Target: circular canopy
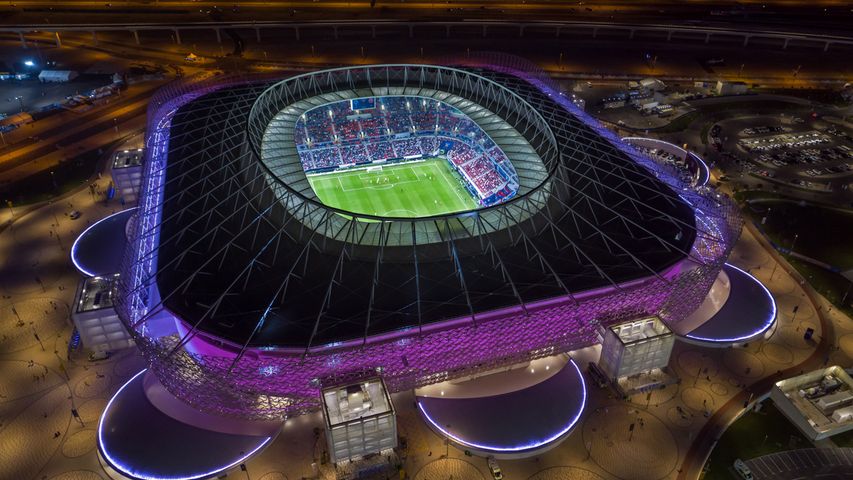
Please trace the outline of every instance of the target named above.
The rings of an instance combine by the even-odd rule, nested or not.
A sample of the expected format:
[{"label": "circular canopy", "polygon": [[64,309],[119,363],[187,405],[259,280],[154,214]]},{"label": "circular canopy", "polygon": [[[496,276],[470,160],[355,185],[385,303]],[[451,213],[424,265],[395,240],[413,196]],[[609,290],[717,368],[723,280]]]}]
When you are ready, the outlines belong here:
[{"label": "circular canopy", "polygon": [[535,385],[505,394],[475,398],[417,397],[417,405],[422,414],[432,428],[464,448],[487,454],[533,454],[565,438],[578,422],[586,403],[586,386],[580,370],[574,360],[570,360],[558,373]]},{"label": "circular canopy", "polygon": [[71,249],[71,258],[74,264],[83,275],[90,276],[101,276],[116,273],[120,270],[120,264],[125,251],[127,240],[126,230],[127,222],[136,210],[136,206],[108,216],[91,225],[78,236]]},{"label": "circular canopy", "polygon": [[144,369],[123,385],[108,403],[98,425],[98,450],[110,466],[128,477],[146,480],[186,480],[214,478],[248,459],[265,447],[273,438],[268,436],[243,435],[222,433],[196,427],[170,417],[153,406],[144,393]]},{"label": "circular canopy", "polygon": [[758,280],[746,271],[727,263],[722,267],[730,282],[730,292],[725,302],[717,312],[705,322],[684,335],[688,339],[693,341],[727,346],[736,343],[748,342],[761,336],[772,326],[776,319],[777,310],[775,300],[767,288]]}]

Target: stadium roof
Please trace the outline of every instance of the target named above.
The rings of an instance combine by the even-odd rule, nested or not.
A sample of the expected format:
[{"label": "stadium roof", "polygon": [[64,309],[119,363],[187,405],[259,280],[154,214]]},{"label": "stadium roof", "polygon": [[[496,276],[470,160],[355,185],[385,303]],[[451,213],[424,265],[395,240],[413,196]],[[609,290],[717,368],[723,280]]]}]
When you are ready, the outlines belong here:
[{"label": "stadium roof", "polygon": [[[688,256],[697,234],[712,239],[716,234],[697,229],[693,210],[678,194],[608,140],[528,82],[503,73],[412,65],[345,68],[303,75],[271,85],[230,87],[199,98],[179,109],[172,120],[157,257],[157,282],[162,303],[195,330],[215,335],[239,347],[291,347],[307,349],[463,316],[476,322],[479,314],[490,310],[605,287],[656,275]],[[265,133],[273,120],[298,103],[322,97],[351,98],[412,90],[461,100],[490,114],[471,117],[487,131],[495,114],[514,127],[514,139],[523,138],[524,156],[517,161],[531,161],[529,148],[537,152],[540,175],[531,175],[522,193],[504,204],[479,210],[420,219],[381,219],[368,223],[324,205],[303,188],[301,168],[273,174],[261,158]],[[512,148],[500,145],[520,170]]]}]

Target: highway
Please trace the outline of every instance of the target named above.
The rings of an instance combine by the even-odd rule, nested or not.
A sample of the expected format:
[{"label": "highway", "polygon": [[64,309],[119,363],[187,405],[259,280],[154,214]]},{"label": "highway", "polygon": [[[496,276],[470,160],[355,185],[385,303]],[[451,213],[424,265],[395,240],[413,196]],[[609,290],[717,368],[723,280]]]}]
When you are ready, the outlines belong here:
[{"label": "highway", "polygon": [[[0,184],[17,180],[67,160],[84,151],[100,147],[121,137],[132,131],[138,131],[144,128],[148,100],[152,91],[163,82],[159,82],[138,89],[120,99],[115,99],[109,104],[98,106],[85,113],[63,112],[36,123],[21,127],[15,133],[21,139],[0,149]],[[10,141],[14,142],[15,137],[11,136]]]},{"label": "highway", "polygon": [[0,23],[7,25],[24,25],[133,23],[181,24],[213,20],[219,22],[248,22],[260,20],[275,22],[307,22],[321,20],[478,21],[488,20],[525,22],[542,20],[652,24],[685,24],[686,20],[700,22],[702,26],[728,28],[768,28],[789,27],[801,32],[836,34],[843,35],[853,18],[849,3],[836,0],[817,0],[807,4],[791,1],[754,1],[725,3],[706,1],[676,2],[647,2],[621,1],[567,2],[555,0],[535,0],[519,2],[501,0],[439,2],[429,1],[408,1],[404,2],[380,1],[372,9],[369,1],[305,1],[283,2],[237,1],[233,2],[148,0],[111,2],[86,0],[74,1],[12,1],[0,7]]}]

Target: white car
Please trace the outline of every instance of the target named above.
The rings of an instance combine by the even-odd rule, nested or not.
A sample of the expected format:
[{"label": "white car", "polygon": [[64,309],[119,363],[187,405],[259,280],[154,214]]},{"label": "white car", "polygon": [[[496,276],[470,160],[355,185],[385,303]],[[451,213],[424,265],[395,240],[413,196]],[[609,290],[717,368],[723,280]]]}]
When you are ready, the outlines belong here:
[{"label": "white car", "polygon": [[493,457],[488,457],[487,461],[490,473],[491,473],[494,480],[503,480],[502,472],[500,468],[497,463]]},{"label": "white car", "polygon": [[733,465],[734,469],[741,478],[745,480],[754,480],[753,474],[749,468],[745,464],[741,459],[736,459]]}]

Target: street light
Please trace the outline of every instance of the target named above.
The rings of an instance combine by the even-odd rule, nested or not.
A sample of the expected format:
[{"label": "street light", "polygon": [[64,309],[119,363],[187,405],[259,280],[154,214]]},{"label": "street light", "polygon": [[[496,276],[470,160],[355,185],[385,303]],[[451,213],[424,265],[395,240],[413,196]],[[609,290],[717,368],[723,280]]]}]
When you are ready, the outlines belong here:
[{"label": "street light", "polygon": [[24,110],[23,101],[23,96],[16,96],[14,99],[19,101],[20,109],[21,114]]}]

